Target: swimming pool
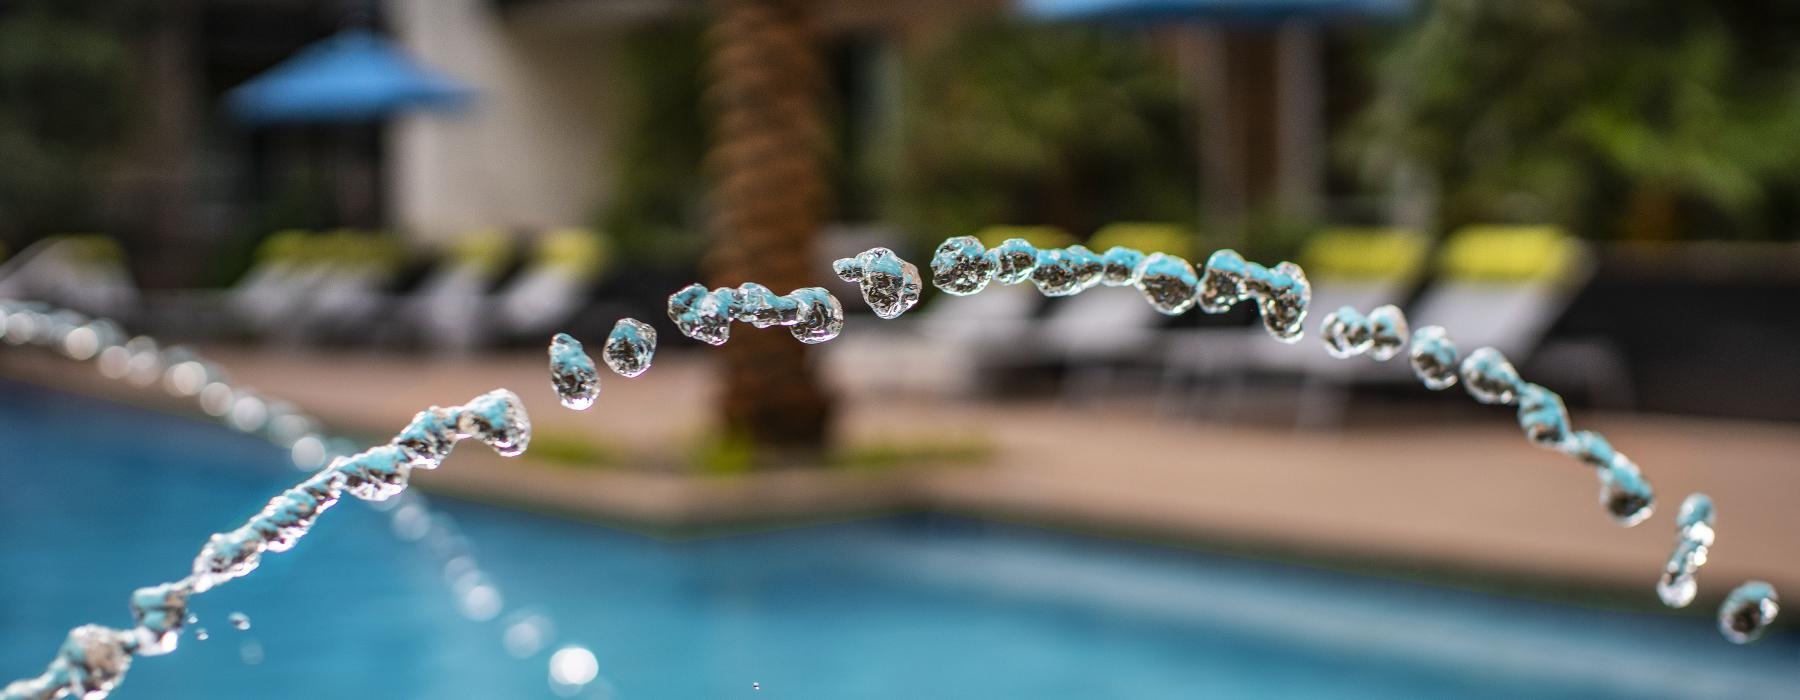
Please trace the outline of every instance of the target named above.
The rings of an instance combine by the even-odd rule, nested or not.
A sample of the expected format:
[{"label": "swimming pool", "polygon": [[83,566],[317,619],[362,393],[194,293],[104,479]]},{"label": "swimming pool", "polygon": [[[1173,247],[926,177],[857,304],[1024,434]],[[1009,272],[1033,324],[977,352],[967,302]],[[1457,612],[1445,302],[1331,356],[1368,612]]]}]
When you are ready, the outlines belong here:
[{"label": "swimming pool", "polygon": [[[718,698],[1765,697],[1800,697],[1800,644],[1781,634],[1748,649],[1727,645],[1704,616],[1654,616],[1601,611],[935,516],[903,517],[671,543],[593,525],[436,498],[502,592],[509,612],[484,623],[464,618],[434,553],[396,538],[387,516],[347,499],[292,552],[266,558],[261,570],[195,600],[207,642],[188,634],[176,655],[139,659],[115,698],[549,698],[545,650],[521,661],[504,651],[501,623],[513,609],[538,610],[557,621],[556,639],[589,645],[602,669],[593,697]],[[73,624],[127,622],[126,597],[133,588],[180,577],[207,534],[236,524],[297,477],[273,447],[214,425],[0,381],[0,681],[37,673]],[[233,610],[248,613],[254,626],[239,632],[224,621]]]}]

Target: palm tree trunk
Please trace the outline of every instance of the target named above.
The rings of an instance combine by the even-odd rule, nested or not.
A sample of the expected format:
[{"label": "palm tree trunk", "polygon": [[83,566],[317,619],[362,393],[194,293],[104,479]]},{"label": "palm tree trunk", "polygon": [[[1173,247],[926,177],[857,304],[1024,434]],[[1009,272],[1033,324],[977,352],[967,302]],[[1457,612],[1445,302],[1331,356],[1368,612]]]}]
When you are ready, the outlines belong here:
[{"label": "palm tree trunk", "polygon": [[[814,237],[828,196],[823,161],[828,142],[816,99],[823,86],[823,71],[807,18],[807,0],[713,0],[711,84],[704,97],[713,112],[713,143],[706,162],[713,179],[711,199],[715,243],[705,263],[715,287],[757,281],[780,293],[815,284],[822,276],[814,269]],[[761,454],[820,449],[826,440],[832,404],[810,365],[808,349],[780,327],[759,330],[739,323],[723,352],[726,363],[721,415],[729,436],[751,440]]]}]

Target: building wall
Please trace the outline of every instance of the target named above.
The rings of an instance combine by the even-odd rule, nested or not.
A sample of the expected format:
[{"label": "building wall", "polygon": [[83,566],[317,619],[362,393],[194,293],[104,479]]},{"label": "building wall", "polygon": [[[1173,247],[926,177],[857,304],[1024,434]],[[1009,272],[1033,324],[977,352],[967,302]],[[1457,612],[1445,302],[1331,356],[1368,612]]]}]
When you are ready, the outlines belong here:
[{"label": "building wall", "polygon": [[387,0],[387,14],[397,38],[419,61],[476,87],[480,94],[468,109],[458,114],[409,116],[393,123],[387,184],[396,222],[412,238],[427,244],[449,240],[460,233],[483,228],[535,229],[587,223],[609,191],[608,27],[595,25],[562,26],[541,22],[519,22],[498,14],[492,0]]}]

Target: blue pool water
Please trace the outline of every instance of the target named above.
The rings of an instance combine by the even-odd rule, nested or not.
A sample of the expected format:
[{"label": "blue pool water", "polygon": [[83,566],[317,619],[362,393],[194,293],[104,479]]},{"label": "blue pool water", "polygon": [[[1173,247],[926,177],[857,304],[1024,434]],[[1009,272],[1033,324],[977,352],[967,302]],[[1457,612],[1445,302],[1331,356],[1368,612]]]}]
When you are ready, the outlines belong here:
[{"label": "blue pool water", "polygon": [[[602,668],[590,698],[782,698],[1705,697],[1800,697],[1800,642],[1780,635],[1748,649],[1725,644],[1705,616],[1635,616],[940,517],[896,518],[682,542],[665,542],[598,526],[439,499],[513,609],[530,606],[557,620],[557,639],[591,646]],[[0,381],[0,681],[37,673],[74,623],[126,624],[126,596],[134,587],[179,578],[208,533],[237,524],[296,476],[275,450],[255,440],[198,422]],[[433,553],[395,538],[386,515],[347,499],[292,552],[268,557],[260,571],[195,600],[210,641],[186,637],[176,655],[138,660],[116,698],[549,698],[545,651],[521,661],[503,651],[499,623],[462,618]],[[225,622],[233,610],[248,613],[254,627],[240,633]],[[246,664],[243,647],[253,640],[263,651],[261,663]],[[1646,562],[1645,597],[1656,564]]]}]

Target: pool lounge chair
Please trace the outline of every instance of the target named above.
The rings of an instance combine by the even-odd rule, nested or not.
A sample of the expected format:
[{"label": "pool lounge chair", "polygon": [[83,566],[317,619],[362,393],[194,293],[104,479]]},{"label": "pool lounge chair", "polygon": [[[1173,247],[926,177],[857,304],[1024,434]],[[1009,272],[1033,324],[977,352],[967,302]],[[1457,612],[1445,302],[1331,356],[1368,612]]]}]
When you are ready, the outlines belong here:
[{"label": "pool lounge chair", "polygon": [[130,320],[134,319],[139,309],[141,296],[126,265],[123,249],[112,238],[100,235],[56,235],[37,241],[0,265],[0,298],[42,301],[93,315]]},{"label": "pool lounge chair", "polygon": [[1365,311],[1382,304],[1401,302],[1424,270],[1428,244],[1423,236],[1400,228],[1346,228],[1320,230],[1303,245],[1298,258],[1313,287],[1305,338],[1293,345],[1272,340],[1259,323],[1246,327],[1185,329],[1171,332],[1166,340],[1163,359],[1164,377],[1161,404],[1164,409],[1190,410],[1206,401],[1219,416],[1238,409],[1249,372],[1267,372],[1306,375],[1344,371],[1345,362],[1334,360],[1318,347],[1315,327],[1324,315],[1346,304]]},{"label": "pool lounge chair", "polygon": [[607,240],[596,232],[578,228],[561,228],[544,232],[536,241],[531,259],[513,280],[493,296],[485,311],[485,320],[491,323],[492,340],[503,340],[537,338],[545,340],[583,309],[610,261],[610,252]]}]

